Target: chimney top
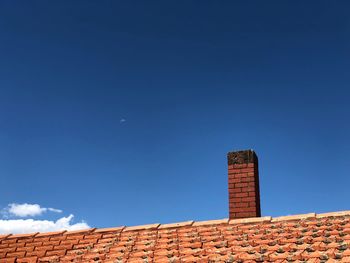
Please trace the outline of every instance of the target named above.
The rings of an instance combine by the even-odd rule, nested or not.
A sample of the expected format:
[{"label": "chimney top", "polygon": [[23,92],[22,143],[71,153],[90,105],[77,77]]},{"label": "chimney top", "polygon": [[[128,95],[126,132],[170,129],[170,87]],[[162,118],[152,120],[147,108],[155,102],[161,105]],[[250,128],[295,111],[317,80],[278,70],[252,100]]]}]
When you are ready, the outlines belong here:
[{"label": "chimney top", "polygon": [[228,165],[228,181],[229,203],[229,215],[230,219],[240,218],[261,217],[260,204],[259,178],[258,169],[258,160],[257,156],[253,150],[242,150],[240,151],[229,152],[227,155]]},{"label": "chimney top", "polygon": [[257,162],[257,156],[254,150],[241,150],[237,151],[229,152],[227,155],[228,165],[239,164],[244,164]]}]

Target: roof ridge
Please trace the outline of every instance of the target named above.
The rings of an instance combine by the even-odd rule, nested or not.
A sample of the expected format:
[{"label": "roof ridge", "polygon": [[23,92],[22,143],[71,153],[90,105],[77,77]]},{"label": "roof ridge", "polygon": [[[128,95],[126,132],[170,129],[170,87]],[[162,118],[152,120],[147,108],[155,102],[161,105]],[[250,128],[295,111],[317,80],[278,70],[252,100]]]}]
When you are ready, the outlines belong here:
[{"label": "roof ridge", "polygon": [[280,222],[296,220],[302,220],[315,218],[317,219],[329,217],[333,217],[350,216],[350,210],[343,210],[345,211],[330,212],[317,214],[315,213],[300,214],[275,217],[268,216],[237,219],[227,219],[229,218],[201,221],[189,221],[173,223],[162,224],[158,223],[154,224],[148,224],[132,226],[123,226],[108,228],[91,228],[79,230],[74,230],[70,231],[62,230],[55,232],[39,232],[19,234],[0,234],[0,240],[11,238],[24,238],[30,236],[55,235],[70,235],[86,233],[91,234],[91,233],[110,232],[125,232],[138,230],[160,230],[164,229],[181,227],[198,226],[198,227],[203,226],[215,225],[224,224],[236,225],[243,224],[266,223]]}]

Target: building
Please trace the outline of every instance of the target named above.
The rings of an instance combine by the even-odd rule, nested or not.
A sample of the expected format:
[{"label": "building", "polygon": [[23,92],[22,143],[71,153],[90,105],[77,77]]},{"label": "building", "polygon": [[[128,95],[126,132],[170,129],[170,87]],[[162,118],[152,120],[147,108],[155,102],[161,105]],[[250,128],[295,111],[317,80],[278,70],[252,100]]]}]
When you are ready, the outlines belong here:
[{"label": "building", "polygon": [[251,150],[228,153],[228,174],[229,218],[217,220],[197,222],[192,221],[169,224],[158,224],[100,229],[90,229],[78,231],[66,231],[47,233],[38,233],[14,235],[0,235],[0,263],[19,262],[23,263],[46,262],[95,262],[116,263],[127,262],[134,263],[157,262],[161,263],[192,262],[350,262],[350,211],[337,212],[322,214],[311,213],[307,214],[272,218],[268,216],[261,217],[260,204],[258,162],[256,154]]}]

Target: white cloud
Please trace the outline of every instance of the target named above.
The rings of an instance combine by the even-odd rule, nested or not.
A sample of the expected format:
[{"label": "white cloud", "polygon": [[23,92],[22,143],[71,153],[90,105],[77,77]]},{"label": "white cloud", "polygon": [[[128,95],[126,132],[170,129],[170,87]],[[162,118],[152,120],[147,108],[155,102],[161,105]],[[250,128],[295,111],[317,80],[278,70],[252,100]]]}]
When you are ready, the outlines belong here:
[{"label": "white cloud", "polygon": [[3,214],[3,219],[0,219],[0,234],[6,234],[10,233],[14,234],[21,233],[46,232],[66,230],[77,230],[91,228],[88,224],[83,221],[76,223],[72,223],[73,216],[72,214],[66,217],[62,217],[55,221],[51,220],[36,220],[31,218],[23,219],[11,219],[14,217],[32,217],[41,215],[46,212],[62,213],[63,211],[59,209],[42,207],[38,204],[32,204],[24,203],[22,204],[12,203],[0,211],[0,215]]},{"label": "white cloud", "polygon": [[59,209],[51,208],[47,208],[47,210],[53,212],[58,213],[62,213],[63,211]]},{"label": "white cloud", "polygon": [[49,211],[59,213],[63,212],[61,211],[63,210],[52,208],[48,208],[42,207],[38,204],[31,204],[25,203],[21,204],[13,203],[8,205],[8,206],[5,210],[8,214],[19,217],[36,216],[43,214],[45,212]]},{"label": "white cloud", "polygon": [[88,224],[83,221],[73,224],[71,222],[74,216],[72,214],[67,217],[63,217],[55,221],[44,220],[22,219],[0,220],[0,234],[6,234],[11,233],[13,234],[22,233],[47,232],[65,230],[78,230],[90,228]]}]

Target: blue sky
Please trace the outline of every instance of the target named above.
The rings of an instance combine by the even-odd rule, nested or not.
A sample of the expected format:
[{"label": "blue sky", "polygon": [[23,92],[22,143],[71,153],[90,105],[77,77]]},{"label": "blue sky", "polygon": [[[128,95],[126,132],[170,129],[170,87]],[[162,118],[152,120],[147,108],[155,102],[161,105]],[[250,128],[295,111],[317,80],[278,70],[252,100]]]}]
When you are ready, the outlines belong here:
[{"label": "blue sky", "polygon": [[7,211],[10,204],[39,204],[43,207],[63,210],[63,215],[48,211],[35,218],[53,220],[74,213],[76,222],[85,221],[89,226],[102,227],[224,218],[228,216],[227,176],[226,153],[231,150],[254,149],[259,155],[262,215],[276,215],[349,210],[350,112],[349,100],[350,66],[350,22],[349,1],[185,1],[0,1],[0,177],[1,181],[0,206]]}]

